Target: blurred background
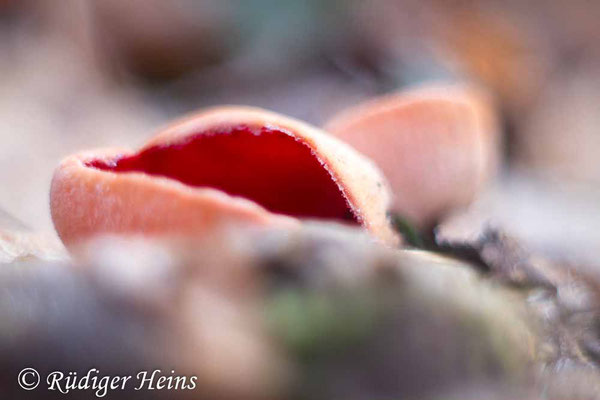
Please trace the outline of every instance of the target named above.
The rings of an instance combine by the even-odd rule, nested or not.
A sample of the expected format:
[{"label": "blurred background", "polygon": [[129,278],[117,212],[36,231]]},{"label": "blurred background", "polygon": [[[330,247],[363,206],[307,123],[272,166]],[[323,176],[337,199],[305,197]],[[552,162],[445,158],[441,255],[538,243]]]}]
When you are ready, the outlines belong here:
[{"label": "blurred background", "polygon": [[596,256],[600,243],[598,204],[600,200],[600,52],[600,2],[580,0],[471,0],[457,1],[435,0],[257,0],[253,1],[191,0],[64,0],[60,1],[0,0],[0,180],[2,184],[0,207],[34,229],[52,232],[48,208],[48,190],[53,170],[62,157],[80,149],[105,146],[136,147],[168,120],[201,107],[226,103],[256,105],[284,113],[320,125],[337,111],[373,96],[431,80],[476,82],[490,89],[497,98],[505,134],[504,165],[500,178],[466,214],[457,215],[453,227],[489,223],[501,226],[537,250],[600,266]]}]

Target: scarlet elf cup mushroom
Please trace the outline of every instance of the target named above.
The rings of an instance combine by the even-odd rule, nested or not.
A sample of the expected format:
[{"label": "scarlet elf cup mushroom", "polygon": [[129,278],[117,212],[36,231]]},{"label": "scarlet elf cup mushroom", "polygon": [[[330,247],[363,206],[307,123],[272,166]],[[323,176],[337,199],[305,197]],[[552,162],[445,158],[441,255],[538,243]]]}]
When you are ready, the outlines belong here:
[{"label": "scarlet elf cup mushroom", "polygon": [[382,242],[393,245],[399,241],[386,216],[390,198],[386,181],[372,162],[346,144],[314,127],[293,119],[260,109],[243,107],[219,107],[199,113],[176,123],[162,131],[138,151],[115,149],[99,149],[69,156],[57,168],[51,185],[50,202],[53,221],[59,236],[68,248],[96,234],[206,234],[225,224],[279,226],[297,227],[303,219],[322,219],[362,226]]},{"label": "scarlet elf cup mushroom", "polygon": [[465,85],[431,85],[380,97],[342,111],[325,124],[325,130],[345,141],[370,158],[380,167],[390,183],[393,197],[392,209],[422,228],[429,228],[451,210],[469,204],[494,174],[498,164],[500,132],[493,102],[489,95],[478,88]]}]

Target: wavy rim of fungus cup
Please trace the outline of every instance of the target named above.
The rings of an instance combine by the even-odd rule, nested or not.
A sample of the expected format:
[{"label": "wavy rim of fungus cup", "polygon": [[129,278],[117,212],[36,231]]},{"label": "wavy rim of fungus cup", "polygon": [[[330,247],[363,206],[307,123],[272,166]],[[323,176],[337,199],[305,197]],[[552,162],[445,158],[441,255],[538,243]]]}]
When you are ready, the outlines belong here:
[{"label": "wavy rim of fungus cup", "polygon": [[50,189],[50,205],[53,222],[62,241],[68,248],[97,234],[163,234],[186,235],[206,234],[216,227],[225,224],[295,227],[303,219],[320,219],[361,226],[383,243],[395,246],[400,240],[391,227],[387,215],[390,195],[387,183],[375,165],[348,145],[310,125],[276,113],[250,107],[226,106],[208,109],[181,120],[164,129],[137,151],[109,148],[78,153],[63,160],[55,172]]}]

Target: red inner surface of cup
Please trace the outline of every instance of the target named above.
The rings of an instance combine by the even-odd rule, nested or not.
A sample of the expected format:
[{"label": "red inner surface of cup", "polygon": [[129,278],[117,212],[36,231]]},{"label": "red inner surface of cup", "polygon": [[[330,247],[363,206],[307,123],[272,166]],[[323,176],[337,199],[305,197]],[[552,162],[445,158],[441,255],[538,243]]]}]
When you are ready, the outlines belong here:
[{"label": "red inner surface of cup", "polygon": [[358,223],[357,218],[331,173],[305,143],[282,130],[270,127],[252,128],[245,125],[231,127],[192,134],[177,142],[147,148],[135,154],[108,160],[98,159],[87,162],[87,166],[116,173],[138,172],[170,178],[194,187],[209,187],[221,190],[231,195],[243,197],[261,205],[270,211],[297,217],[329,219]]}]

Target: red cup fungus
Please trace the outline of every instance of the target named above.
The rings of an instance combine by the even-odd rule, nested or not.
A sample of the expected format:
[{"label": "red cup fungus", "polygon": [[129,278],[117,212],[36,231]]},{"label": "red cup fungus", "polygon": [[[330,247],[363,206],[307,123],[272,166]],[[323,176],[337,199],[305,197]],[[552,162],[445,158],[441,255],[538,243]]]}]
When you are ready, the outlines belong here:
[{"label": "red cup fungus", "polygon": [[499,156],[499,128],[492,101],[483,91],[473,87],[433,85],[381,97],[343,111],[328,122],[324,129],[342,139],[373,160],[381,169],[390,183],[393,197],[392,208],[420,228],[430,228],[452,209],[469,204],[496,170]]},{"label": "red cup fungus", "polygon": [[196,235],[205,234],[224,224],[249,224],[294,227],[303,219],[324,219],[364,227],[384,243],[395,244],[399,240],[390,226],[386,215],[389,199],[387,184],[378,170],[369,160],[341,141],[305,123],[264,110],[244,107],[219,107],[196,114],[165,129],[136,152],[117,149],[101,149],[68,156],[56,170],[51,186],[50,201],[53,222],[62,241],[69,247],[94,235],[115,233]]}]

